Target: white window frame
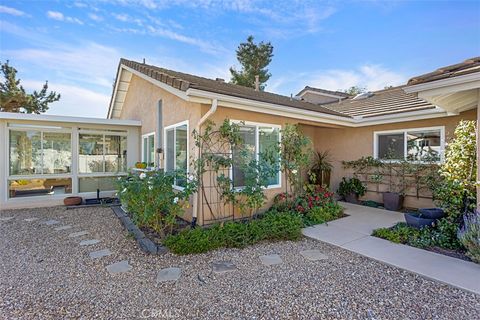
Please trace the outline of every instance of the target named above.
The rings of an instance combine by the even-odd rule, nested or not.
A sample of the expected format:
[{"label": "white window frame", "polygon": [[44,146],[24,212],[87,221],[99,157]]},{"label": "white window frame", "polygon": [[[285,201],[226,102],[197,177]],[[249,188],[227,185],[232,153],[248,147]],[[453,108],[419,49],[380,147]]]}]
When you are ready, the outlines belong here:
[{"label": "white window frame", "polygon": [[[432,127],[409,128],[392,130],[378,131],[374,131],[373,154],[375,159],[378,159],[385,162],[397,162],[400,160],[395,160],[379,159],[378,154],[378,136],[384,134],[402,134],[403,132],[404,138],[404,159],[406,159],[408,151],[407,146],[408,141],[407,132],[418,132],[425,131],[440,130],[440,161],[437,161],[437,163],[444,163],[445,147],[445,126],[434,126]],[[416,162],[423,163],[423,161],[414,161]]]},{"label": "white window frame", "polygon": [[[163,137],[164,139],[164,169],[166,173],[166,170],[168,161],[168,157],[167,152],[168,152],[167,139],[167,131],[173,129],[174,129],[174,147],[173,145],[174,153],[174,159],[176,154],[176,128],[181,126],[186,125],[187,129],[187,175],[188,177],[189,166],[188,162],[190,158],[189,159],[190,153],[190,137],[189,122],[190,121],[186,120],[181,122],[177,123],[164,127]],[[175,180],[173,187],[175,189],[182,191],[184,190],[184,187],[178,186],[177,187],[176,182]],[[174,170],[177,170],[176,165],[176,160],[175,158],[174,160],[173,166]]]},{"label": "white window frame", "polygon": [[[155,166],[155,159],[150,159],[152,161],[148,161],[148,157],[146,160],[144,157],[145,152],[145,148],[144,139],[147,139],[147,146],[148,144],[148,138],[152,137],[153,139],[154,145],[154,149],[155,149],[155,131],[142,135],[141,146],[141,161],[147,163],[147,167],[149,163],[154,163]],[[154,150],[154,155],[155,153],[156,150]],[[155,158],[155,156],[153,157]]]},{"label": "white window frame", "polygon": [[[258,163],[259,159],[259,127],[271,127],[278,130],[279,134],[279,144],[281,141],[281,125],[272,124],[268,123],[255,122],[239,120],[230,120],[230,124],[235,124],[249,126],[255,126],[255,158]],[[282,171],[279,166],[278,177],[278,183],[273,185],[268,185],[265,189],[274,189],[282,187]],[[231,166],[229,172],[229,177],[233,182],[233,166]],[[240,190],[244,187],[240,186],[235,188],[236,190]],[[232,154],[231,156],[233,156],[233,152]]]},{"label": "white window frame", "polygon": [[80,155],[80,134],[93,134],[102,135],[103,150],[102,153],[104,161],[103,162],[103,172],[80,172],[80,168],[77,166],[77,173],[78,177],[94,177],[99,176],[97,177],[110,176],[117,176],[126,175],[128,172],[128,167],[125,171],[111,172],[105,172],[105,135],[114,136],[121,136],[127,138],[127,146],[128,144],[128,133],[126,132],[108,131],[104,131],[92,129],[81,129],[77,131],[76,151],[77,149],[77,164],[81,162],[79,161]]}]

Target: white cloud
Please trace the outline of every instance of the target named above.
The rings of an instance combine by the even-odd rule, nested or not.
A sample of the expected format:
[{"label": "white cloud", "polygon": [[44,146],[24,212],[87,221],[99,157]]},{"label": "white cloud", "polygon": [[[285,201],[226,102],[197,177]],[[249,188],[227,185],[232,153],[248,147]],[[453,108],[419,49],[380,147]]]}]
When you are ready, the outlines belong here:
[{"label": "white cloud", "polygon": [[26,13],[22,11],[14,8],[1,5],[0,6],[0,13],[3,13],[15,16],[24,16],[25,14]]},{"label": "white cloud", "polygon": [[47,17],[54,20],[60,21],[64,21],[72,23],[83,25],[83,21],[79,20],[78,18],[66,16],[65,17],[63,13],[56,11],[47,11]]},{"label": "white cloud", "polygon": [[[110,96],[77,86],[49,81],[49,90],[55,91],[61,95],[60,101],[50,104],[47,114],[88,117],[106,118]],[[41,89],[44,83],[45,82],[34,80],[23,80],[22,84],[28,91]]]},{"label": "white cloud", "polygon": [[287,95],[291,93],[296,94],[306,85],[329,90],[343,90],[355,86],[364,87],[368,90],[372,91],[382,89],[387,86],[395,86],[403,84],[407,81],[408,77],[402,73],[391,70],[381,65],[375,64],[365,64],[353,69],[331,69],[297,73],[280,77],[273,77],[267,84],[267,90],[280,93]]},{"label": "white cloud", "polygon": [[90,19],[91,19],[97,22],[100,22],[104,20],[103,17],[102,17],[98,15],[93,13],[89,13],[88,15]]},{"label": "white cloud", "polygon": [[113,15],[116,19],[120,21],[125,22],[129,21],[130,19],[129,15],[125,14],[113,14]]},{"label": "white cloud", "polygon": [[88,85],[95,86],[100,86],[106,89],[110,90],[112,85],[115,72],[121,54],[117,49],[92,42],[69,46],[52,44],[48,47],[42,48],[10,50],[5,50],[4,54],[7,56],[15,57],[15,60],[24,62],[31,66],[42,68],[48,67],[49,72],[53,72],[57,78],[73,82],[82,82]]}]

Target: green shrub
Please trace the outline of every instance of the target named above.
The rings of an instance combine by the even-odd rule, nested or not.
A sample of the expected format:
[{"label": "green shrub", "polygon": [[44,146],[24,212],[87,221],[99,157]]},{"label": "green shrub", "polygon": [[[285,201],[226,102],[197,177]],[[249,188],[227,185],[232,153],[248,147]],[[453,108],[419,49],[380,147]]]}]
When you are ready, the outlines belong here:
[{"label": "green shrub", "polygon": [[372,236],[382,238],[391,241],[395,243],[400,243],[405,244],[417,238],[420,234],[420,230],[410,227],[405,223],[399,223],[394,226],[390,228],[380,228],[373,231]]},{"label": "green shrub", "polygon": [[229,247],[242,248],[253,244],[263,240],[298,240],[301,236],[301,229],[303,225],[302,217],[299,214],[291,212],[281,212],[271,211],[260,218],[246,222],[228,222],[223,225],[218,224],[208,228],[187,229],[176,235],[170,235],[165,239],[164,244],[173,252],[177,254],[188,254],[201,253],[217,249],[223,247]]},{"label": "green shrub", "polygon": [[190,195],[195,191],[196,185],[194,181],[189,181],[181,192],[172,188],[175,179],[182,179],[187,182],[186,177],[180,173],[167,174],[162,171],[152,171],[147,173],[133,174],[119,179],[118,184],[119,189],[117,194],[122,204],[132,216],[134,222],[140,227],[147,227],[152,229],[158,233],[162,238],[171,233],[176,222],[176,218],[183,215],[185,207],[189,205],[188,200]]},{"label": "green shrub", "polygon": [[310,210],[304,214],[304,222],[306,226],[324,223],[330,221],[337,219],[341,216],[343,212],[343,208],[337,203],[328,203],[321,207],[315,207]]},{"label": "green shrub", "polygon": [[339,185],[337,192],[340,196],[345,197],[350,194],[353,193],[359,195],[357,196],[362,196],[366,194],[367,189],[358,178],[351,178],[347,180],[344,176],[342,180]]}]

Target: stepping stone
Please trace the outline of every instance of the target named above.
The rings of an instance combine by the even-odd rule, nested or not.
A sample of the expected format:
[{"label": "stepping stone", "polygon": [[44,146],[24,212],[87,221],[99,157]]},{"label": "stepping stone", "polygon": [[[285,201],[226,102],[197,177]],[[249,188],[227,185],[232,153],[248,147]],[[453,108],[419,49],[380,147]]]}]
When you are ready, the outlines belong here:
[{"label": "stepping stone", "polygon": [[29,222],[35,221],[39,219],[37,218],[27,218],[25,219],[24,220],[24,221]]},{"label": "stepping stone", "polygon": [[212,271],[217,274],[220,274],[236,270],[236,266],[231,262],[225,261],[218,261],[220,262],[216,262],[212,263]]},{"label": "stepping stone", "polygon": [[122,261],[108,265],[106,268],[109,273],[114,274],[127,272],[131,270],[132,268],[129,264],[127,260],[122,260]]},{"label": "stepping stone", "polygon": [[328,257],[324,254],[322,253],[318,250],[305,250],[300,252],[300,254],[306,259],[311,261],[315,261],[328,259]]},{"label": "stepping stone", "polygon": [[86,231],[82,231],[78,232],[70,233],[68,236],[72,238],[75,237],[84,236],[82,235],[86,235],[89,233]]},{"label": "stepping stone", "polygon": [[53,230],[59,231],[71,229],[73,227],[70,225],[66,225],[64,226],[58,227]]},{"label": "stepping stone", "polygon": [[43,223],[46,225],[54,225],[60,223],[59,221],[55,220],[49,220]]},{"label": "stepping stone", "polygon": [[277,254],[273,254],[269,255],[263,255],[259,257],[263,265],[268,266],[274,265],[281,264],[283,261],[279,255]]},{"label": "stepping stone", "polygon": [[83,246],[92,245],[96,244],[100,242],[100,240],[95,239],[92,239],[88,240],[84,240],[80,242],[80,246]]},{"label": "stepping stone", "polygon": [[0,217],[0,221],[8,221],[14,218],[13,216],[11,217]]},{"label": "stepping stone", "polygon": [[103,249],[101,250],[92,252],[89,254],[90,258],[94,259],[99,258],[110,255],[111,253],[112,252],[108,249]]},{"label": "stepping stone", "polygon": [[159,271],[156,279],[158,284],[160,282],[175,281],[179,279],[181,274],[181,269],[176,267],[169,267],[171,268],[166,268]]}]

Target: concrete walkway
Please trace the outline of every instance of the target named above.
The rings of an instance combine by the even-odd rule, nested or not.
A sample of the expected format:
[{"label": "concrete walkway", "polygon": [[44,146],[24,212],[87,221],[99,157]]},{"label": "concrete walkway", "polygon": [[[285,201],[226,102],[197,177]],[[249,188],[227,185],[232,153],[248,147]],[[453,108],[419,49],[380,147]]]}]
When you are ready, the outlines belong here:
[{"label": "concrete walkway", "polygon": [[371,258],[447,284],[480,294],[480,265],[424,250],[400,244],[396,244],[386,240],[370,236],[374,229],[392,226],[398,222],[404,221],[403,213],[400,213],[341,202],[340,204],[345,208],[345,213],[350,216],[330,222],[303,229],[303,234],[308,237],[335,245]]}]

